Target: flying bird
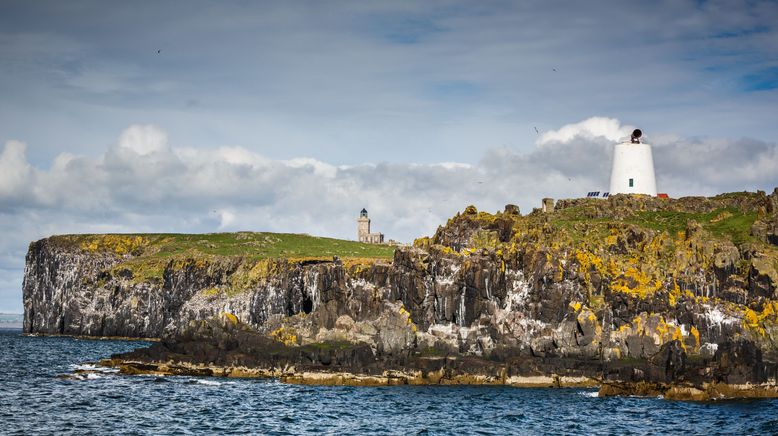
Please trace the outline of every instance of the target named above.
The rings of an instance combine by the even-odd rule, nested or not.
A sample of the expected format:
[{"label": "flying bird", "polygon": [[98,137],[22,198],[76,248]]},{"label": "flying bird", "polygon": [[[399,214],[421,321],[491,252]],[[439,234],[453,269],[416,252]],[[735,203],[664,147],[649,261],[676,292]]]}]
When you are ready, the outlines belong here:
[{"label": "flying bird", "polygon": [[161,49],[158,49],[157,52],[157,54],[160,54],[161,53]]},{"label": "flying bird", "polygon": [[552,68],[552,69],[555,73],[557,71],[556,68]]},{"label": "flying bird", "polygon": [[537,135],[538,133],[539,135],[539,132],[537,128],[538,127],[534,127],[534,129]]}]

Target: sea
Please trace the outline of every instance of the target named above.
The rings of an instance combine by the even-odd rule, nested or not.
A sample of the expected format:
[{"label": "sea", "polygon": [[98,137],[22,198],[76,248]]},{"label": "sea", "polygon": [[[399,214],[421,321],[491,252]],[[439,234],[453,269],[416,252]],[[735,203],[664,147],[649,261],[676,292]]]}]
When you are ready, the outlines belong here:
[{"label": "sea", "polygon": [[[669,401],[658,398],[599,398],[592,389],[529,389],[475,386],[327,387],[292,385],[268,379],[231,379],[187,377],[124,376],[110,370],[102,370],[88,363],[149,344],[137,341],[92,340],[64,337],[32,337],[22,335],[21,329],[0,328],[0,434],[14,435],[43,434],[120,434],[124,435],[253,434],[286,435],[311,434],[356,435],[448,435],[571,434],[644,435],[667,434],[701,435],[724,434],[778,434],[778,400],[721,401],[704,403]],[[73,378],[74,370],[96,368],[99,372]]]}]

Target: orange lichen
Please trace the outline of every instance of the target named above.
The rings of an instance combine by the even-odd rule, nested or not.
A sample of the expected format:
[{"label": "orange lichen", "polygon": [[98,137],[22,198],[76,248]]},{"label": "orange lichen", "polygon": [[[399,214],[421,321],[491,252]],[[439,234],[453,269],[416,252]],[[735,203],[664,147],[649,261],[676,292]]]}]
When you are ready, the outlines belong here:
[{"label": "orange lichen", "polygon": [[686,346],[682,332],[682,330],[678,327],[673,325],[674,329],[674,330],[672,334],[671,340],[677,340],[680,344],[682,348],[686,351]]},{"label": "orange lichen", "polygon": [[638,269],[631,265],[621,276],[617,278],[611,286],[613,291],[642,298],[649,297],[659,290],[662,286],[661,282],[651,277],[643,271]]},{"label": "orange lichen", "polygon": [[699,349],[701,344],[700,338],[700,334],[698,330],[695,326],[691,326],[690,330],[690,334],[694,337],[695,341],[695,349]]},{"label": "orange lichen", "polygon": [[407,325],[411,328],[411,329],[415,334],[417,331],[417,327],[413,321],[412,320],[410,314],[405,308],[405,307],[401,305],[399,311],[399,313],[405,317]]},{"label": "orange lichen", "polygon": [[97,235],[91,236],[80,244],[80,248],[85,251],[96,252],[100,251],[111,252],[121,256],[131,253],[142,247],[148,243],[147,239],[141,236],[107,234],[105,235]]},{"label": "orange lichen", "polygon": [[[677,282],[677,280],[673,279],[673,287],[668,292],[668,301],[671,306],[674,307],[676,306],[678,298],[679,298],[683,295]],[[686,294],[691,294],[687,289]],[[686,295],[687,297],[690,295]]]},{"label": "orange lichen", "polygon": [[588,285],[590,284],[592,269],[600,274],[604,273],[603,261],[601,258],[589,251],[575,250],[574,256],[579,266],[579,273],[583,278],[585,283]]},{"label": "orange lichen", "polygon": [[234,325],[238,325],[238,319],[234,314],[227,312],[222,312],[222,317],[229,322]]},{"label": "orange lichen", "polygon": [[776,318],[778,314],[778,301],[765,301],[762,311],[758,313],[750,308],[745,308],[743,318],[743,324],[744,328],[749,329],[761,335],[765,335],[766,331],[765,324],[775,324],[777,320]]},{"label": "orange lichen", "polygon": [[275,330],[270,333],[271,337],[287,346],[294,346],[298,345],[298,340],[296,332],[294,329],[283,326]]}]

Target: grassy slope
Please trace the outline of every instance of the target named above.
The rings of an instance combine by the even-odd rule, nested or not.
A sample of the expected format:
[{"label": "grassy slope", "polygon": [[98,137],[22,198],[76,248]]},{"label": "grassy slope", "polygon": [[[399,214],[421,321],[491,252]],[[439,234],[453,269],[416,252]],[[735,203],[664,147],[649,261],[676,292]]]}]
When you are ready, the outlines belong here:
[{"label": "grassy slope", "polygon": [[752,226],[757,218],[757,213],[753,211],[744,212],[734,208],[720,208],[708,213],[681,212],[675,211],[637,211],[622,221],[605,218],[587,218],[582,216],[583,206],[575,206],[552,215],[551,222],[555,227],[569,229],[576,237],[575,224],[584,222],[590,230],[595,229],[601,230],[603,236],[607,234],[607,224],[614,222],[623,222],[658,231],[664,231],[672,235],[685,230],[689,221],[695,221],[715,237],[729,240],[736,244],[747,242],[755,242],[755,238],[750,234]]},{"label": "grassy slope", "polygon": [[292,261],[319,259],[332,260],[336,255],[348,263],[371,263],[376,260],[392,258],[396,247],[386,245],[364,244],[359,242],[297,234],[239,232],[235,233],[190,234],[116,234],[55,236],[50,239],[53,243],[66,247],[74,247],[92,253],[110,253],[124,257],[124,261],[114,267],[114,271],[125,269],[132,271],[135,281],[160,280],[164,270],[169,261],[206,260],[216,261],[226,258],[241,258],[250,266],[267,259],[288,259]]},{"label": "grassy slope", "polygon": [[57,237],[60,241],[75,244],[88,251],[110,251],[120,255],[130,253],[142,258],[164,259],[181,255],[198,256],[238,256],[256,260],[272,258],[330,258],[337,256],[344,258],[392,258],[394,247],[383,245],[365,244],[353,241],[325,238],[299,234],[264,233],[254,232],[239,232],[235,233],[192,234],[116,234],[94,235],[72,235]]}]

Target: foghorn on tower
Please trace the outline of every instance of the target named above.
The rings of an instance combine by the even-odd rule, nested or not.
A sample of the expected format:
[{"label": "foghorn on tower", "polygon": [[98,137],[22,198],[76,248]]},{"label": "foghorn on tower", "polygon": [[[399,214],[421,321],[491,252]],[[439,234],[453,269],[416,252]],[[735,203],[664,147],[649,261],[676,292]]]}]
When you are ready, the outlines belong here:
[{"label": "foghorn on tower", "polygon": [[643,194],[653,196],[657,196],[657,191],[651,146],[641,141],[642,133],[641,129],[634,129],[629,142],[625,141],[614,145],[614,150],[609,195],[620,194]]}]

